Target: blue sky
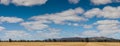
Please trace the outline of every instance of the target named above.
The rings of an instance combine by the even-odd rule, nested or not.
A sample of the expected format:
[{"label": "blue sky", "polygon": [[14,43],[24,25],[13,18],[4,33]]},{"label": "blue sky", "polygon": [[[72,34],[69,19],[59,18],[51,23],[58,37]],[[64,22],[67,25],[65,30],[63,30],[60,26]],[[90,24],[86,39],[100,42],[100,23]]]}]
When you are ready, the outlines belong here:
[{"label": "blue sky", "polygon": [[0,0],[0,33],[1,39],[10,39],[8,38],[17,39],[43,39],[54,38],[71,37],[108,37],[113,38],[120,39],[120,29],[119,23],[120,25],[120,1],[118,0],[33,0]]}]

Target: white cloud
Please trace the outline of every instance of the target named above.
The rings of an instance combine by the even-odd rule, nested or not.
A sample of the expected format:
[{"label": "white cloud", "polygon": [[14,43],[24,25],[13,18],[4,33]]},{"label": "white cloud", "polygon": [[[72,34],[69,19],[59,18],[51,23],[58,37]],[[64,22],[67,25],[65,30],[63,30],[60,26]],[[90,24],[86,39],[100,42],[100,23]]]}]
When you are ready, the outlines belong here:
[{"label": "white cloud", "polygon": [[[79,15],[83,13],[85,11],[81,8],[77,8],[73,9],[70,9],[59,13],[49,14],[42,15],[30,17],[32,18],[29,19],[33,21],[28,22],[24,22],[20,24],[26,28],[26,29],[31,30],[41,30],[49,27],[48,23],[49,24],[53,23],[58,24],[67,24],[68,26],[69,23],[73,24],[71,25],[76,26],[79,24],[75,24],[71,23],[71,22],[78,22],[84,21],[88,20],[83,17],[79,16]],[[70,22],[67,21],[72,21]]]},{"label": "white cloud", "polygon": [[120,39],[120,35],[119,37],[120,33],[117,33],[113,35],[112,34],[111,38]]},{"label": "white cloud", "polygon": [[96,5],[105,4],[112,3],[112,0],[92,0],[90,1]]},{"label": "white cloud", "polygon": [[[96,37],[94,36],[102,37],[100,36],[109,37],[113,37],[114,34],[119,33],[120,33],[120,22],[117,20],[100,20],[93,24],[94,26],[95,28],[96,26],[95,30],[90,30],[92,31],[87,30],[89,31],[85,31],[81,34],[84,36],[89,36]],[[115,38],[115,37],[114,36],[114,38]]]},{"label": "white cloud", "polygon": [[98,24],[104,25],[113,24],[119,24],[120,22],[117,20],[101,20],[99,21],[95,22],[97,23],[93,23],[97,25]]},{"label": "white cloud", "polygon": [[77,23],[74,23],[73,26],[81,26]]},{"label": "white cloud", "polygon": [[88,29],[92,28],[94,26],[90,25],[83,25],[82,24],[83,28]]},{"label": "white cloud", "polygon": [[26,28],[26,29],[31,30],[42,30],[49,27],[47,24],[43,24],[46,23],[50,23],[46,21],[47,22],[43,21],[45,22],[41,21],[33,21],[31,22],[24,22],[20,24]]},{"label": "white cloud", "polygon": [[0,31],[2,31],[6,28],[5,27],[0,26]]},{"label": "white cloud", "polygon": [[107,6],[102,9],[102,10],[98,8],[96,8],[89,10],[84,14],[85,16],[86,17],[91,18],[96,16],[96,17],[100,18],[101,17],[105,18],[114,19],[120,18],[120,6],[116,7]]},{"label": "white cloud", "polygon": [[78,23],[68,23],[69,26],[80,26],[80,24]]},{"label": "white cloud", "polygon": [[[23,30],[5,30],[1,32],[0,33],[1,33],[1,37],[0,38],[2,38],[4,40],[8,40],[10,38],[14,40],[29,40],[30,39],[31,40],[42,39],[55,38],[61,38],[60,33],[61,30],[59,29],[52,28],[48,28],[46,29],[45,29],[41,31],[30,31],[30,32]],[[33,34],[33,32],[34,32],[34,33]]]},{"label": "white cloud", "polygon": [[101,10],[99,8],[96,8],[89,10],[84,13],[85,17],[90,18],[91,18],[100,14],[101,14]]},{"label": "white cloud", "polygon": [[113,32],[117,31],[120,32],[120,28],[119,30],[120,26],[119,27],[120,23],[118,20],[101,20],[99,21],[98,21],[94,24],[98,25],[97,28],[98,30],[103,31],[115,31]]},{"label": "white cloud", "polygon": [[11,23],[16,23],[24,21],[23,19],[15,17],[7,17],[1,16],[0,19],[0,23],[4,22]]},{"label": "white cloud", "polygon": [[98,5],[102,5],[112,3],[119,3],[120,1],[120,0],[90,0],[93,4]]},{"label": "white cloud", "polygon": [[120,0],[112,0],[115,2],[120,2]]},{"label": "white cloud", "polygon": [[74,9],[70,9],[59,13],[49,14],[41,15],[37,16],[33,16],[31,19],[39,21],[44,20],[48,20],[53,22],[57,24],[62,24],[67,23],[64,21],[71,21],[76,22],[80,21],[84,21],[87,20],[83,17],[77,16],[83,13],[84,11],[84,10],[80,8],[76,8]]},{"label": "white cloud", "polygon": [[85,36],[90,37],[100,37],[100,35],[97,31],[93,30],[88,30],[86,31],[85,31],[81,33],[82,35],[81,36],[87,37]]},{"label": "white cloud", "polygon": [[59,29],[49,28],[43,31],[36,31],[38,32],[34,35],[37,37],[46,38],[60,38],[60,31],[62,30]]},{"label": "white cloud", "polygon": [[120,7],[114,7],[109,6],[105,7],[102,11],[103,11],[101,15],[106,18],[120,18]]},{"label": "white cloud", "polygon": [[13,30],[9,31],[4,31],[4,34],[6,35],[2,36],[4,39],[10,39],[8,38],[15,39],[27,39],[31,37],[32,36],[28,33],[24,31],[20,30]]},{"label": "white cloud", "polygon": [[79,3],[80,0],[68,0],[71,4],[75,4]]},{"label": "white cloud", "polygon": [[25,6],[29,6],[38,5],[42,5],[46,3],[48,1],[46,0],[33,0],[35,1],[31,0],[1,0],[0,4],[1,2],[1,4],[10,5],[8,4],[12,3],[16,5]]},{"label": "white cloud", "polygon": [[0,4],[8,5],[10,2],[10,0],[0,0]]}]

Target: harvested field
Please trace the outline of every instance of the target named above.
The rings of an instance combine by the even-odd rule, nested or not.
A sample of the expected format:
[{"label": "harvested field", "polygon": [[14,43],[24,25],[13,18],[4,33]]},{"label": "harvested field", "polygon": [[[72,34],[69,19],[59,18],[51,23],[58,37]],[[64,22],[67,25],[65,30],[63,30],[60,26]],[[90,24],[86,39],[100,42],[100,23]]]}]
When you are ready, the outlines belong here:
[{"label": "harvested field", "polygon": [[114,43],[116,42],[87,42],[89,43],[85,42],[2,42],[1,41],[0,46],[120,46],[120,43],[118,42]]}]

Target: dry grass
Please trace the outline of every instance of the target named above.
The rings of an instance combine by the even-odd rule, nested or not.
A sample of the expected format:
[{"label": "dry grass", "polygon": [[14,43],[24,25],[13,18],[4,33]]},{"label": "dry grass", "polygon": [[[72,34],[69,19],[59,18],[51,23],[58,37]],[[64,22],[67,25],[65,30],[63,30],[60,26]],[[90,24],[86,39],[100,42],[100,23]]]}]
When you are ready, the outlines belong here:
[{"label": "dry grass", "polygon": [[8,42],[2,42],[1,41],[0,46],[120,46],[120,43],[118,42],[119,43],[115,42],[117,43],[112,42],[114,43],[110,42],[111,43],[105,42],[100,42],[102,43],[98,42],[88,42],[90,43],[82,42],[10,42],[12,43]]}]

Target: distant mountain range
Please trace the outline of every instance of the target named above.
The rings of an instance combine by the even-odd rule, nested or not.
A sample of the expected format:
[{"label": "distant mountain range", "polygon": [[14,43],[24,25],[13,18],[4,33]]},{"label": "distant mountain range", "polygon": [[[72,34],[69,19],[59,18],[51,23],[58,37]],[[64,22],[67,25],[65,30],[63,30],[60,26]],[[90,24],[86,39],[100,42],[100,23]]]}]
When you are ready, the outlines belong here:
[{"label": "distant mountain range", "polygon": [[67,38],[58,38],[52,39],[38,40],[15,40],[11,39],[7,40],[0,40],[0,42],[120,42],[120,39],[109,38],[105,37],[91,37],[87,38],[75,37],[71,37]]},{"label": "distant mountain range", "polygon": [[120,40],[118,39],[109,38],[105,37],[91,37],[87,38],[75,37],[71,37],[69,38],[65,38],[53,39],[47,39],[42,41],[47,42],[120,42]]}]

